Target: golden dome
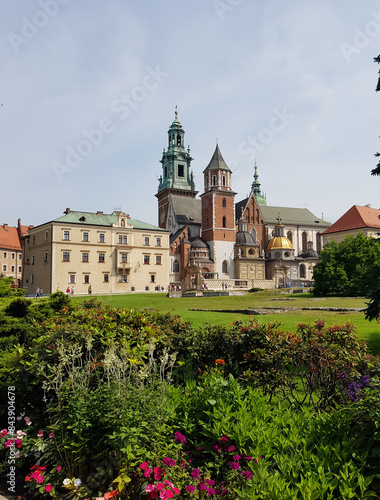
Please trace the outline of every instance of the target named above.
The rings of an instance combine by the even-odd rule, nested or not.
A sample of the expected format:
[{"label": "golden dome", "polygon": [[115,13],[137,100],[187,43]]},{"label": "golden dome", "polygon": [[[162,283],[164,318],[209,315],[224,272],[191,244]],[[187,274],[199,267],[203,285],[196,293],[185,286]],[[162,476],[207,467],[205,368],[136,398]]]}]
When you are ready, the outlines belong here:
[{"label": "golden dome", "polygon": [[293,246],[290,240],[284,236],[279,236],[272,238],[269,242],[267,248],[268,250],[279,249],[293,249]]}]

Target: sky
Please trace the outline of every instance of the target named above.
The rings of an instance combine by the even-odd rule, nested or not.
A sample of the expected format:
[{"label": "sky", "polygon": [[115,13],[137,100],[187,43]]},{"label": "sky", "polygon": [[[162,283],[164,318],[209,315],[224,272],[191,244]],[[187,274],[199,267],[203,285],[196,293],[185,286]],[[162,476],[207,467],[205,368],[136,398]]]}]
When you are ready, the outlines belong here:
[{"label": "sky", "polygon": [[269,205],[309,209],[315,215],[334,222],[355,204],[379,209],[380,178],[369,174],[378,162],[373,155],[380,150],[380,94],[375,92],[379,67],[373,60],[380,52],[380,0],[193,0],[189,1],[159,0],[3,0],[0,22],[0,166],[0,223],[16,227],[19,217],[22,224],[36,226],[61,216],[67,207],[79,211],[111,213],[119,209],[144,222],[158,224],[156,192],[162,169],[160,161],[168,142],[167,132],[178,108],[178,118],[185,131],[185,141],[190,147],[196,190],[203,193],[203,173],[218,143],[221,152],[232,173],[232,185],[237,203],[250,193],[256,161],[261,187]]}]

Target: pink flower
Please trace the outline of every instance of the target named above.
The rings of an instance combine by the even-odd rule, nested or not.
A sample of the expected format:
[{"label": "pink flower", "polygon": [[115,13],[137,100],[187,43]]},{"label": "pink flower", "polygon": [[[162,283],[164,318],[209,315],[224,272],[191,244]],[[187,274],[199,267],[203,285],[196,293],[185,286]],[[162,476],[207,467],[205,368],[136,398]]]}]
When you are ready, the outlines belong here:
[{"label": "pink flower", "polygon": [[21,448],[22,447],[22,443],[21,439],[16,439],[15,443],[18,448]]},{"label": "pink flower", "polygon": [[0,433],[2,437],[7,435],[8,434],[6,429],[2,429]]},{"label": "pink flower", "polygon": [[54,433],[50,433],[48,437],[51,439],[54,438]]},{"label": "pink flower", "polygon": [[45,488],[45,491],[48,492],[52,491],[52,487],[53,488],[51,484],[47,484]]},{"label": "pink flower", "polygon": [[58,466],[57,467],[57,473],[60,473],[61,469],[62,471],[62,466],[60,465]]},{"label": "pink flower", "polygon": [[34,477],[34,478],[38,484],[39,484],[43,483],[44,479],[44,476],[41,474],[40,474],[36,477]]},{"label": "pink flower", "polygon": [[37,434],[37,436],[38,438],[43,437],[43,430],[40,430]]},{"label": "pink flower", "polygon": [[147,477],[149,477],[152,471],[150,468],[147,468],[144,472],[144,476]]},{"label": "pink flower", "polygon": [[25,415],[24,420],[25,422],[28,426],[32,424],[32,422],[30,418],[26,416]]},{"label": "pink flower", "polygon": [[159,491],[163,490],[165,487],[164,483],[159,482],[158,484],[157,482],[156,489]]},{"label": "pink flower", "polygon": [[173,498],[174,496],[174,494],[172,490],[168,490],[167,489],[165,498]]},{"label": "pink flower", "polygon": [[187,485],[189,486],[186,486],[186,489],[188,493],[194,492],[197,489],[193,486],[191,485]]},{"label": "pink flower", "polygon": [[175,492],[178,496],[180,493],[180,489],[176,487],[173,487],[174,494]]},{"label": "pink flower", "polygon": [[21,430],[17,430],[17,432],[16,433],[19,438],[22,439],[23,436],[26,436],[26,433]]},{"label": "pink flower", "polygon": [[154,470],[154,479],[158,481],[159,480],[162,478],[162,469],[159,467],[155,467]]},{"label": "pink flower", "polygon": [[155,488],[154,484],[148,484],[146,487],[146,492],[149,493],[155,490]]},{"label": "pink flower", "polygon": [[164,480],[164,484],[165,483],[169,486],[171,487],[169,488],[174,488],[174,484],[170,481],[168,480]]},{"label": "pink flower", "polygon": [[20,452],[18,451],[16,451],[14,455],[15,458],[19,458],[20,456]]},{"label": "pink flower", "polygon": [[143,462],[140,466],[141,469],[144,470],[147,468],[148,468],[148,464],[147,462]]}]

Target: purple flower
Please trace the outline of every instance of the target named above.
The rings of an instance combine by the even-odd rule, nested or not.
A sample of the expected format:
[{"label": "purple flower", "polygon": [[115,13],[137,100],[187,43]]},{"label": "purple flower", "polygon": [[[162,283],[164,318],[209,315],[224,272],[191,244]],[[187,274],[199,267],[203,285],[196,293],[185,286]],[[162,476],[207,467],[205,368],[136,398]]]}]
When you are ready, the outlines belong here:
[{"label": "purple flower", "polygon": [[224,436],[220,439],[221,443],[225,443],[228,442],[229,438],[228,436]]},{"label": "purple flower", "polygon": [[232,445],[226,448],[227,453],[228,452],[232,452],[235,451],[236,447],[235,449],[235,446]]},{"label": "purple flower", "polygon": [[186,488],[187,492],[189,492],[190,493],[195,491],[196,489],[195,487],[191,485],[187,485]]},{"label": "purple flower", "polygon": [[238,469],[240,468],[240,464],[237,462],[230,462],[230,468],[233,469]]},{"label": "purple flower", "polygon": [[166,458],[163,458],[163,464],[169,467],[175,466],[176,464],[175,460],[172,459],[168,457],[164,457]]},{"label": "purple flower", "polygon": [[191,475],[193,478],[198,480],[200,475],[200,470],[196,468],[194,468],[191,473]]},{"label": "purple flower", "polygon": [[247,480],[249,480],[253,478],[253,473],[250,471],[245,471],[244,473],[246,481]]},{"label": "purple flower", "polygon": [[239,461],[242,457],[239,455],[234,455],[233,458],[235,461]]},{"label": "purple flower", "polygon": [[175,432],[174,437],[175,435],[175,442],[177,443],[179,442],[183,444],[184,446],[187,443],[186,438],[185,436],[178,432]]}]

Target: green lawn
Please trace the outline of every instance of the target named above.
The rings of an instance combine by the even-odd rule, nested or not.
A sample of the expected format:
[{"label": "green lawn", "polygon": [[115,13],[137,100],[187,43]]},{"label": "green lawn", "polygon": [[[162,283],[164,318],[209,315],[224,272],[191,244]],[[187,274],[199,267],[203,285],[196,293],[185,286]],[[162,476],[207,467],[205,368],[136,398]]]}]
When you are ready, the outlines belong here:
[{"label": "green lawn", "polygon": [[[93,297],[115,307],[123,307],[139,309],[148,308],[164,312],[168,311],[175,315],[179,315],[183,320],[191,322],[197,328],[201,327],[206,323],[221,324],[226,325],[236,320],[246,320],[250,317],[236,310],[242,309],[279,308],[305,307],[366,308],[366,298],[326,298],[316,299],[307,293],[295,294],[287,294],[276,291],[251,293],[240,296],[172,298],[167,297],[166,293],[135,294],[100,296]],[[299,323],[313,324],[316,320],[324,320],[326,325],[343,324],[349,321],[354,324],[359,337],[368,343],[371,351],[375,354],[380,354],[380,323],[365,321],[363,312],[346,311],[342,312],[332,311],[289,310],[276,313],[253,316],[262,323],[271,322],[279,322],[281,330],[295,332]],[[224,310],[234,310],[237,312],[214,312],[213,309]],[[73,298],[79,301],[87,300],[88,297]]]}]

